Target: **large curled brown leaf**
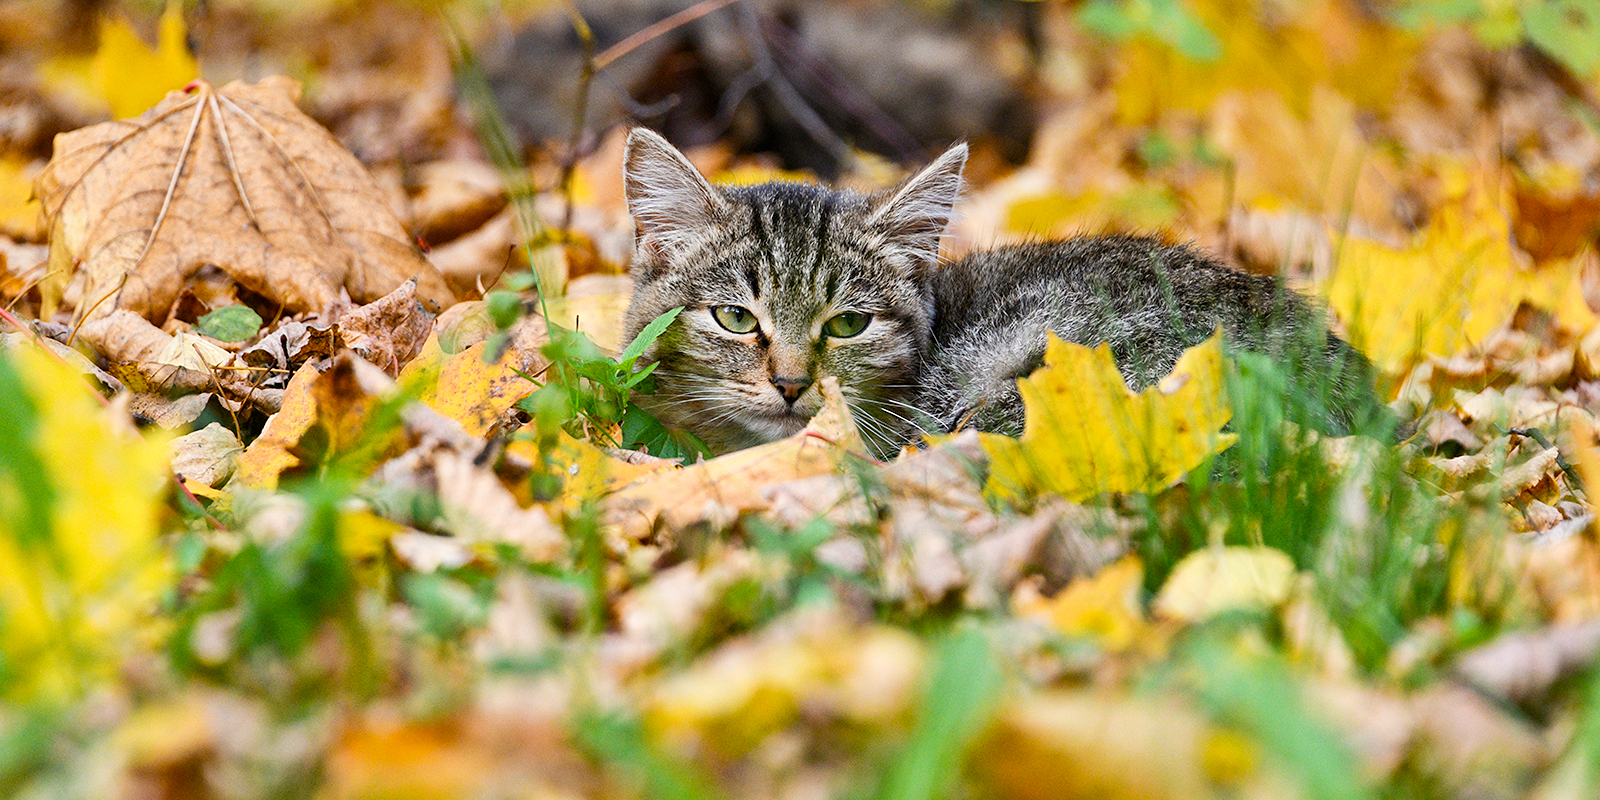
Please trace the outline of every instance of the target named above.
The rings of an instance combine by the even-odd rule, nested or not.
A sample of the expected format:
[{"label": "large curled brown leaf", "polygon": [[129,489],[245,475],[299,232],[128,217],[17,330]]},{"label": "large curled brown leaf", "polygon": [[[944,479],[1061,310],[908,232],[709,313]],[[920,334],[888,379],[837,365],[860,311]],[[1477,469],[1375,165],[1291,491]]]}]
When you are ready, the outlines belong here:
[{"label": "large curled brown leaf", "polygon": [[[138,118],[104,123],[57,136],[52,160],[35,183],[50,226],[54,263],[80,264],[84,284],[77,316],[85,321],[108,317],[118,310],[163,323],[188,281],[206,264],[218,266],[241,285],[296,312],[322,312],[340,300],[341,287],[359,304],[374,301],[414,276],[418,279],[417,297],[445,307],[454,300],[440,275],[421,257],[370,175],[329,133],[296,108],[299,84],[278,75],[252,85],[234,81],[218,91],[202,81],[167,98]],[[149,340],[155,331],[136,334],[86,324],[83,334],[115,360],[136,360],[150,349],[126,344]],[[120,340],[124,348],[104,346]]]}]

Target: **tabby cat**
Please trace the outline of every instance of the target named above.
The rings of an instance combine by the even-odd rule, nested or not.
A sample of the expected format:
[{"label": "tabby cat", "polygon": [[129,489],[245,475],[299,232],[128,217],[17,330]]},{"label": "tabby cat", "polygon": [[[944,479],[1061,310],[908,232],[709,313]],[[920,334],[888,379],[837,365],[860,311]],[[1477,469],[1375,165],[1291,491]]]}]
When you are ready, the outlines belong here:
[{"label": "tabby cat", "polygon": [[1138,390],[1162,378],[1184,350],[1221,328],[1229,346],[1268,354],[1297,376],[1331,388],[1311,421],[1328,432],[1345,433],[1375,410],[1367,360],[1331,332],[1307,301],[1268,278],[1231,270],[1190,249],[1135,236],[1092,237],[999,248],[942,265],[938,247],[960,189],[967,148],[958,144],[897,188],[870,195],[795,182],[716,188],[660,136],[640,127],[629,136],[625,165],[626,196],[636,225],[635,292],[624,323],[628,340],[659,315],[678,306],[685,309],[645,354],[642,363],[657,362],[657,391],[638,402],[667,424],[696,434],[718,453],[793,435],[821,407],[817,380],[836,375],[852,413],[874,453],[887,457],[922,433],[966,428],[1020,434],[1024,410],[1014,382],[1041,364],[1047,331],[1081,344],[1108,342],[1127,384]]}]

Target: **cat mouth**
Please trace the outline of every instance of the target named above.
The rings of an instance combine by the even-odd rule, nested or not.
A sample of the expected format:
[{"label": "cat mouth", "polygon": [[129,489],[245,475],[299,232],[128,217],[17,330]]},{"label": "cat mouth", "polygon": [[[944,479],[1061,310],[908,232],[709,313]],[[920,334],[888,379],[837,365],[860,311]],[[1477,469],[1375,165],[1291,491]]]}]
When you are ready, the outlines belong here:
[{"label": "cat mouth", "polygon": [[760,417],[762,425],[773,438],[783,438],[798,432],[809,422],[813,414],[795,407],[790,407],[782,410],[764,413]]}]

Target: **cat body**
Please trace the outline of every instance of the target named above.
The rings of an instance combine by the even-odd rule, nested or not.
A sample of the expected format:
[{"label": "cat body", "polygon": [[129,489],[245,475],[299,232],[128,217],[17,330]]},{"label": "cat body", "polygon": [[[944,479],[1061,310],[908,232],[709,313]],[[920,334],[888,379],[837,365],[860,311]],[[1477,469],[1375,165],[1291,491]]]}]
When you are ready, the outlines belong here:
[{"label": "cat body", "polygon": [[1148,237],[1116,235],[1024,244],[975,253],[932,272],[929,284],[935,299],[934,330],[915,405],[931,418],[926,427],[945,432],[963,426],[1015,436],[1023,431],[1023,407],[1015,382],[1042,365],[1047,333],[1088,347],[1107,342],[1127,386],[1140,391],[1168,374],[1184,351],[1221,330],[1226,346],[1271,355],[1316,404],[1305,421],[1328,433],[1346,434],[1377,411],[1368,359],[1327,329],[1320,314],[1303,298],[1269,278],[1227,268],[1190,247],[1169,245]]},{"label": "cat body", "polygon": [[1330,332],[1308,302],[1269,279],[1228,269],[1191,249],[1138,237],[1094,237],[1000,248],[941,265],[937,249],[959,189],[967,149],[959,144],[898,188],[870,195],[790,182],[720,189],[711,185],[669,143],[643,128],[630,134],[624,181],[636,225],[635,292],[624,322],[630,340],[652,320],[675,307],[684,309],[663,335],[646,349],[640,363],[656,362],[656,392],[637,401],[665,423],[696,434],[718,453],[788,436],[800,430],[822,405],[816,382],[834,375],[871,450],[889,456],[921,434],[969,428],[1016,435],[1022,430],[1023,407],[1014,382],[1040,365],[1048,332],[1088,346],[1107,341],[1128,385],[1139,389],[1164,377],[1183,351],[1221,329],[1229,346],[1266,353],[1301,375],[1332,375],[1333,396],[1321,427],[1341,434],[1373,404],[1366,360]]}]

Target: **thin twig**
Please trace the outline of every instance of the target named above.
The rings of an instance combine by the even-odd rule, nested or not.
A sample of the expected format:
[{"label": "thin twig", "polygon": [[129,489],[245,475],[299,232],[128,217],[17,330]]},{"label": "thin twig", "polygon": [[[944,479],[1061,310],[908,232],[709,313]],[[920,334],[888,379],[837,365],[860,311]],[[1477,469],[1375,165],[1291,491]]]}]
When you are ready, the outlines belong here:
[{"label": "thin twig", "polygon": [[842,165],[848,165],[852,159],[851,149],[837,134],[777,67],[767,46],[765,35],[755,11],[748,6],[742,6],[741,20],[757,66],[766,72],[768,86],[776,99],[814,142],[828,150],[831,156]]},{"label": "thin twig", "polygon": [[603,70],[613,62],[655,39],[721,8],[732,4],[740,0],[703,0],[644,28],[609,47],[594,59],[594,67],[596,71]]},{"label": "thin twig", "polygon": [[560,186],[564,202],[564,207],[560,230],[564,235],[569,232],[574,208],[572,181],[586,124],[590,90],[596,70],[595,41],[592,30],[575,5],[569,1],[567,7],[572,26],[581,43],[582,55],[579,79],[574,103],[572,123],[567,150],[563,157]]},{"label": "thin twig", "polygon": [[923,156],[924,145],[906,128],[869,95],[856,86],[829,63],[808,53],[793,30],[769,13],[764,15],[762,27],[764,36],[769,31],[768,41],[777,49],[779,57],[798,66],[814,84],[836,104],[864,125],[886,144],[894,148],[901,159],[910,160]]}]

